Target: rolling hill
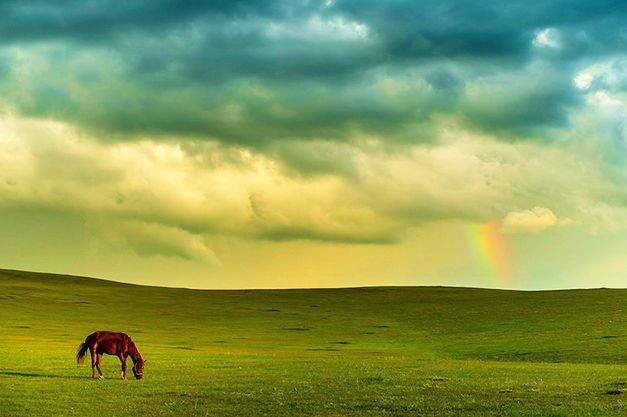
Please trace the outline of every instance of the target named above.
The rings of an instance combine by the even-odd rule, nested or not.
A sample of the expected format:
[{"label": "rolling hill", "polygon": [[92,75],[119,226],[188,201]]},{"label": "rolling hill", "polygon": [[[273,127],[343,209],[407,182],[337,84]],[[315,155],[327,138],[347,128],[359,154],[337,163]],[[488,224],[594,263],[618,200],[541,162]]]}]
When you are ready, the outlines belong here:
[{"label": "rolling hill", "polygon": [[[325,415],[477,415],[620,415],[626,411],[624,399],[627,380],[627,289],[602,289],[526,292],[444,287],[378,287],[335,289],[211,291],[138,286],[88,278],[0,269],[0,416],[35,415],[44,410],[46,415]],[[91,381],[89,366],[76,367],[74,360],[75,349],[88,333],[100,329],[125,331],[132,336],[148,362],[145,380],[119,381],[119,363],[115,357],[104,357],[105,381]]]}]

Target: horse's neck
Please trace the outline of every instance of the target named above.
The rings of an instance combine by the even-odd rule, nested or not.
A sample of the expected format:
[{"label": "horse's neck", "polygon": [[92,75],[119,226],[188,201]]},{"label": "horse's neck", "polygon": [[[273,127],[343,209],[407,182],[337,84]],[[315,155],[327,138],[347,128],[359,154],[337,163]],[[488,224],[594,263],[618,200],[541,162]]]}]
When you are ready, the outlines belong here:
[{"label": "horse's neck", "polygon": [[133,361],[133,363],[136,363],[143,360],[141,355],[133,342],[131,340],[128,347],[129,351],[129,355]]}]

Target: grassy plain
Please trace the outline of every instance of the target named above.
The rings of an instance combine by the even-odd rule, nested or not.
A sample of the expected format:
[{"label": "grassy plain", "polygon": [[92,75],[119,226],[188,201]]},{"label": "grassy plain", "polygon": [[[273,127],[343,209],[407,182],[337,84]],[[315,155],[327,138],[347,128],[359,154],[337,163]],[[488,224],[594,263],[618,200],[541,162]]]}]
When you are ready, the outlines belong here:
[{"label": "grassy plain", "polygon": [[[86,278],[0,270],[0,416],[160,416],[164,415],[247,416],[627,416],[627,290],[608,289],[530,292],[430,287],[285,290],[206,291],[136,286]],[[74,360],[76,348],[86,335],[97,329],[120,330],[132,336],[147,361],[145,379],[121,381],[119,363],[116,357],[104,357],[105,381],[91,380],[89,365],[77,366]]]}]

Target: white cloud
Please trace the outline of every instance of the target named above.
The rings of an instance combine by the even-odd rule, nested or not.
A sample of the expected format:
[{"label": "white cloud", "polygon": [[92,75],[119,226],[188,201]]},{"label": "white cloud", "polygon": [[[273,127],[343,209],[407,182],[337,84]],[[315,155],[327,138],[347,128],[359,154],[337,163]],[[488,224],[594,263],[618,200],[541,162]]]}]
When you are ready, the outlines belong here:
[{"label": "white cloud", "polygon": [[520,233],[529,232],[536,233],[549,228],[557,226],[568,226],[577,223],[569,218],[558,219],[551,209],[543,207],[535,207],[531,209],[513,212],[508,213],[502,221],[502,228],[504,233]]},{"label": "white cloud", "polygon": [[585,90],[589,88],[597,75],[595,70],[588,68],[577,73],[573,80],[576,87],[582,90]]},{"label": "white cloud", "polygon": [[550,28],[544,28],[546,29],[539,30],[533,40],[533,46],[540,48],[559,48],[561,45],[559,37],[559,33],[556,29]]},{"label": "white cloud", "polygon": [[576,87],[582,90],[587,90],[596,85],[595,89],[616,90],[622,90],[627,83],[627,59],[623,58],[613,58],[608,60],[592,64],[581,70],[574,76],[573,81]]}]

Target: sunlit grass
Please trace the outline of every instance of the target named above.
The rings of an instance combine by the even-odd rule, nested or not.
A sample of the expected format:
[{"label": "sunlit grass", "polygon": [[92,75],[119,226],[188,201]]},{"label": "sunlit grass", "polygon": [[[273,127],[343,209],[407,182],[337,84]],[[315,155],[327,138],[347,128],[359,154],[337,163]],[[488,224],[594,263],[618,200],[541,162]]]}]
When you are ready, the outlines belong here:
[{"label": "sunlit grass", "polygon": [[[132,416],[171,415],[243,416],[309,415],[342,416],[358,415],[521,416],[622,415],[626,411],[624,399],[627,380],[627,290],[609,290],[527,293],[445,288],[388,288],[325,290],[212,292],[139,287],[90,280],[0,271],[0,416],[26,415]],[[116,357],[104,357],[105,381],[90,380],[90,365],[75,366],[74,351],[87,334],[96,329],[124,330],[132,336],[148,362],[144,380],[121,381],[119,363]]]}]

